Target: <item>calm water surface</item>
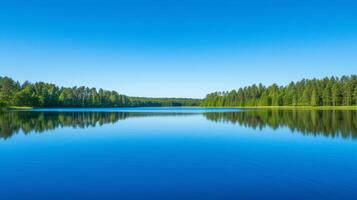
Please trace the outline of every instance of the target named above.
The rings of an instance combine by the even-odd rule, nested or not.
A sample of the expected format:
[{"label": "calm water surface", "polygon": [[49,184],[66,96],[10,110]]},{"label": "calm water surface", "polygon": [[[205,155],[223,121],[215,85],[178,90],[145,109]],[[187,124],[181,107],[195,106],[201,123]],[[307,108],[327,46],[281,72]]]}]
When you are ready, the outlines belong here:
[{"label": "calm water surface", "polygon": [[357,199],[357,111],[264,110],[210,109],[188,108],[137,108],[135,109],[42,109],[31,111],[0,111],[0,199],[168,199]]}]

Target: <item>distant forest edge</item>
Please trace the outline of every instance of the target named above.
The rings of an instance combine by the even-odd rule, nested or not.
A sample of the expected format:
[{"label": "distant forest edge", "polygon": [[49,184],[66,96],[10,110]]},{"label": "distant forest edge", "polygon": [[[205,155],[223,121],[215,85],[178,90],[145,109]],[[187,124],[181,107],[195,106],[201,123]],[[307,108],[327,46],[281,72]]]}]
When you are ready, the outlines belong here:
[{"label": "distant forest edge", "polygon": [[77,87],[60,87],[54,84],[41,82],[31,83],[27,81],[21,84],[21,83],[8,77],[0,77],[0,107],[9,107],[13,106],[28,107],[142,107],[155,106],[159,107],[170,106],[199,106],[200,99],[184,98],[157,98],[135,97],[130,97],[119,93],[115,91],[111,91],[100,89],[84,87],[85,86]]},{"label": "distant forest edge", "polygon": [[22,107],[26,106],[31,107],[162,107],[185,106],[220,107],[245,107],[268,106],[357,106],[357,75],[334,77],[328,77],[321,79],[306,79],[296,82],[292,82],[285,86],[280,86],[273,84],[269,86],[265,86],[261,84],[248,86],[234,90],[223,92],[215,92],[207,95],[204,99],[184,98],[159,98],[137,97],[130,97],[117,92],[93,88],[89,88],[84,86],[78,87],[60,87],[54,84],[41,82],[31,83],[27,81],[22,84],[8,77],[0,77],[0,107],[5,107],[18,106]]},{"label": "distant forest edge", "polygon": [[261,84],[257,85],[253,85],[235,90],[224,92],[216,92],[209,94],[202,100],[200,105],[206,107],[245,107],[268,106],[353,106],[357,105],[357,75],[350,75],[352,76],[332,77],[328,77],[321,79],[306,79],[296,82],[292,82],[286,86],[278,86],[277,84],[273,84],[267,87]]}]

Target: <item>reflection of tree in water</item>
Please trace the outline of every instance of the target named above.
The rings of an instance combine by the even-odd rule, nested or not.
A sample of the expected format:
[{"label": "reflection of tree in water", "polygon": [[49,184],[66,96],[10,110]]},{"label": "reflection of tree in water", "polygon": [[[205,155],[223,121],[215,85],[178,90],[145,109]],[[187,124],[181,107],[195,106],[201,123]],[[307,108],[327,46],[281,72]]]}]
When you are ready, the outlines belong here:
[{"label": "reflection of tree in water", "polygon": [[242,112],[209,113],[204,113],[205,117],[209,120],[217,122],[227,122],[244,126],[255,129],[261,129],[268,126],[274,129],[281,127],[288,127],[292,132],[297,131],[302,134],[311,135],[322,135],[330,137],[335,137],[340,136],[343,138],[357,138],[357,110],[308,110],[296,109],[288,110],[268,109],[266,110],[250,110]]},{"label": "reflection of tree in water", "polygon": [[30,132],[34,132],[41,133],[50,130],[63,127],[82,128],[94,127],[100,125],[114,123],[121,120],[131,117],[165,116],[187,115],[191,115],[187,113],[152,113],[144,112],[146,113],[134,112],[21,112],[13,111],[7,112],[3,111],[5,112],[0,112],[0,138],[10,138],[12,135],[21,131],[25,134],[29,134]]},{"label": "reflection of tree in water", "polygon": [[[321,135],[333,137],[340,136],[344,138],[357,138],[357,111],[349,110],[250,110],[241,112],[218,112],[202,113],[208,120],[218,122],[227,122],[244,126],[256,129],[261,129],[268,126],[274,129],[281,127],[288,127],[292,132],[297,131],[300,133],[310,135]],[[162,113],[140,112],[27,112],[15,111],[5,112],[0,112],[0,138],[10,138],[12,135],[21,131],[25,134],[32,132],[41,133],[50,130],[64,127],[83,128],[99,126],[112,123],[132,117],[169,116],[196,115],[200,113]]]}]

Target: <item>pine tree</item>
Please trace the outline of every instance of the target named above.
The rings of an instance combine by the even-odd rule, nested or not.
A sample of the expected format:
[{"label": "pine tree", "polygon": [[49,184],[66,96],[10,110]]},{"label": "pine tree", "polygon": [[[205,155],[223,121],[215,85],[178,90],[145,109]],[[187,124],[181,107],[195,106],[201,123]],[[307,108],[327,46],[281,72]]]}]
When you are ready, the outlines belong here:
[{"label": "pine tree", "polygon": [[329,84],[324,88],[322,95],[322,101],[324,106],[329,106],[333,103],[330,102],[332,102],[331,95],[331,88]]},{"label": "pine tree", "polygon": [[348,106],[352,104],[352,86],[351,82],[348,82],[344,84],[343,91],[343,105]]},{"label": "pine tree", "polygon": [[354,105],[357,105],[357,86],[356,86],[353,93],[354,103]]},{"label": "pine tree", "polygon": [[300,101],[300,105],[306,106],[310,105],[311,100],[310,99],[310,93],[309,88],[305,88],[305,91],[304,89],[303,94]]},{"label": "pine tree", "polygon": [[311,96],[311,101],[310,105],[313,106],[317,106],[318,104],[318,100],[317,93],[316,89],[313,89]]},{"label": "pine tree", "polygon": [[332,100],[331,98],[332,104],[334,106],[339,106],[340,104],[340,92],[338,87],[336,83],[332,86],[331,93]]}]

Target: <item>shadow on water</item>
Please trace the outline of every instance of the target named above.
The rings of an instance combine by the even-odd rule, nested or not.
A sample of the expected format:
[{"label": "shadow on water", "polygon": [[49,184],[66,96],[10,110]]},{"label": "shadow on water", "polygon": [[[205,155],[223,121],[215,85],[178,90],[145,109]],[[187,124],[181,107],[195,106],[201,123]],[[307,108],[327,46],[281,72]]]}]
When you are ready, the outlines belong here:
[{"label": "shadow on water", "polygon": [[260,130],[266,127],[276,129],[284,127],[288,127],[293,132],[297,132],[306,135],[320,135],[328,137],[339,137],[349,139],[357,139],[357,110],[248,110],[238,112],[216,112],[194,113],[147,112],[36,112],[6,111],[0,112],[0,138],[5,139],[11,138],[15,134],[21,132],[28,134],[34,132],[41,133],[58,128],[66,127],[79,128],[84,128],[100,126],[104,124],[111,124],[133,117],[151,117],[158,116],[162,117],[169,116],[180,116],[203,115],[207,120],[219,123],[230,123],[255,129]]}]

